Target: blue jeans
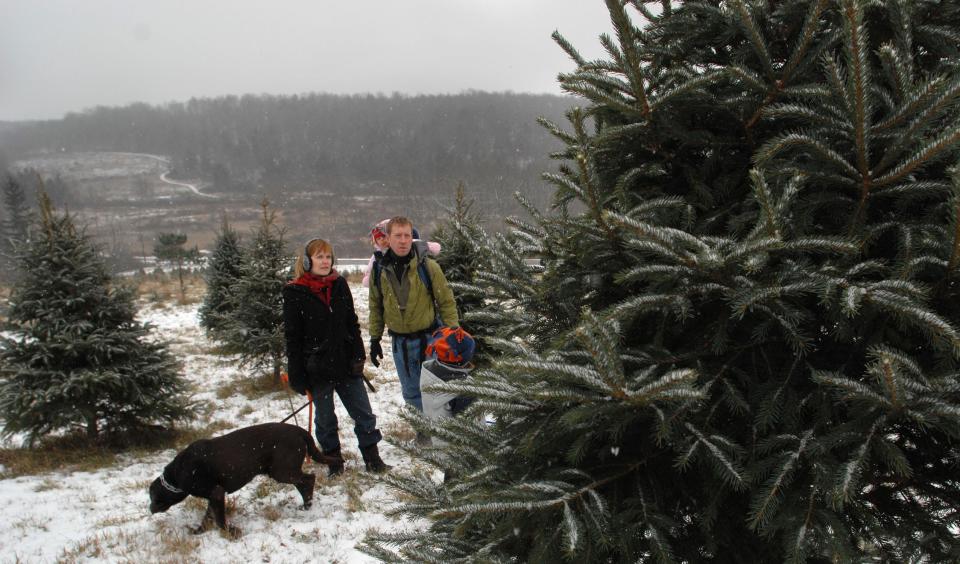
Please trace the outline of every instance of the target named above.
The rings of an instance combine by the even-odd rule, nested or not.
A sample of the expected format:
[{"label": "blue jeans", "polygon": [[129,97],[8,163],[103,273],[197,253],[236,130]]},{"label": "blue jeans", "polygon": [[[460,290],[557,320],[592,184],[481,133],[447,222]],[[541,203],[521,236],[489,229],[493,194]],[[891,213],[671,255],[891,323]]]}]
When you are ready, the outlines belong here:
[{"label": "blue jeans", "polygon": [[372,411],[367,393],[361,377],[356,375],[346,375],[336,382],[327,383],[315,388],[313,392],[313,400],[315,408],[315,432],[321,450],[326,453],[339,449],[338,422],[334,408],[333,395],[335,391],[355,424],[354,431],[361,449],[376,444],[383,438],[376,425],[376,418]]},{"label": "blue jeans", "polygon": [[423,411],[420,387],[420,375],[424,352],[428,336],[424,334],[407,337],[394,334],[392,338],[392,351],[394,360],[401,386],[402,395],[405,401],[421,412]]}]

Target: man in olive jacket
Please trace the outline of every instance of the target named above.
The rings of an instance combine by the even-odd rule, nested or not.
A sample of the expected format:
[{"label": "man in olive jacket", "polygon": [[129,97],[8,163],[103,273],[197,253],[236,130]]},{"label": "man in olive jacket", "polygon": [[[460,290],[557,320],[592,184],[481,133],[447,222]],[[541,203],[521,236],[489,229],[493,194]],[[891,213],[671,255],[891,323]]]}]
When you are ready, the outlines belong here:
[{"label": "man in olive jacket", "polygon": [[[415,244],[412,224],[408,218],[397,216],[388,221],[387,231],[389,248],[371,274],[379,276],[379,280],[371,280],[369,295],[370,358],[375,367],[384,356],[380,343],[385,324],[392,338],[392,349],[404,400],[422,413],[422,403],[420,389],[420,372],[429,333],[438,326],[434,299],[439,310],[439,317],[443,324],[455,328],[460,326],[454,296],[439,265]],[[417,271],[420,263],[424,265],[433,289],[433,296]]]}]

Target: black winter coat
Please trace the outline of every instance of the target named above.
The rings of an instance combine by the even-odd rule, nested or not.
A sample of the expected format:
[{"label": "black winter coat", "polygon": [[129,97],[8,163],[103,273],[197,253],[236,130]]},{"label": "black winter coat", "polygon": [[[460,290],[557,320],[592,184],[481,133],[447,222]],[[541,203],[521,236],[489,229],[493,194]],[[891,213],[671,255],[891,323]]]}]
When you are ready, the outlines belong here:
[{"label": "black winter coat", "polygon": [[338,380],[350,373],[352,363],[365,357],[358,319],[354,307],[352,295],[346,280],[341,277],[333,282],[329,307],[306,287],[292,284],[285,285],[282,293],[284,301],[283,309],[289,382],[292,389],[302,394],[322,384]]}]

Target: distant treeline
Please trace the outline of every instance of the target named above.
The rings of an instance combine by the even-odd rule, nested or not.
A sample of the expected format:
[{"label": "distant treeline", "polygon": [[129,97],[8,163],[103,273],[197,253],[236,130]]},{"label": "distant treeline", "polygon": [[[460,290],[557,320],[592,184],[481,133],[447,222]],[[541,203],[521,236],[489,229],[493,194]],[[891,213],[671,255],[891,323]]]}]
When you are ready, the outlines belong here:
[{"label": "distant treeline", "polygon": [[140,103],[122,107],[100,107],[80,113],[71,113],[61,120],[27,123],[0,131],[0,150],[11,160],[44,151],[126,151],[170,155],[173,160],[173,177],[205,179],[213,183],[212,191],[271,193],[306,190],[339,194],[373,194],[397,190],[423,195],[449,190],[462,181],[475,193],[500,197],[542,186],[538,175],[552,167],[548,155],[561,146],[535,121],[539,115],[558,122],[575,99],[557,96],[504,93],[469,92],[457,95],[406,96],[313,94],[297,96],[250,95],[221,97],[155,106]]}]

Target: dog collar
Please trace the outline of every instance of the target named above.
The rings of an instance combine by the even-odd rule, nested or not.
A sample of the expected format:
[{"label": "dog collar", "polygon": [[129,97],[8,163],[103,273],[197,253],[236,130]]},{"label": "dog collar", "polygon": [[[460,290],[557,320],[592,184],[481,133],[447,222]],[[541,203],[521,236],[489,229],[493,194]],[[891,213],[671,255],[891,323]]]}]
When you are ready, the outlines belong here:
[{"label": "dog collar", "polygon": [[168,482],[166,480],[163,474],[160,475],[160,481],[161,485],[173,493],[183,493],[183,490],[175,487]]}]

